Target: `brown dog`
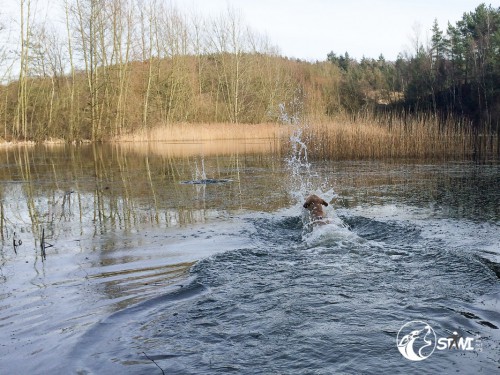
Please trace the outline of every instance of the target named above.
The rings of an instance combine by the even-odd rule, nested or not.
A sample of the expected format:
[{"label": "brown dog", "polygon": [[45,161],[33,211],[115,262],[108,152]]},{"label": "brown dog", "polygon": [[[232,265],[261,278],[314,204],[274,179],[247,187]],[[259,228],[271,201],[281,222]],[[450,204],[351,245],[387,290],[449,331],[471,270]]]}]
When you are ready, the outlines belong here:
[{"label": "brown dog", "polygon": [[325,219],[325,214],[322,206],[328,206],[328,203],[318,196],[313,194],[307,197],[303,207],[309,211],[312,222],[321,221]]}]

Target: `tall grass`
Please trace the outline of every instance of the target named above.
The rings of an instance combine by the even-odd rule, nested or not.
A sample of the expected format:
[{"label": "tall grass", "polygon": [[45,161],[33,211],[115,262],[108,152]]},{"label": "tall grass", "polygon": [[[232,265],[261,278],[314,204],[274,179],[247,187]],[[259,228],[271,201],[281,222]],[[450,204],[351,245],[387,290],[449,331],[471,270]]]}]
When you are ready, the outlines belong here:
[{"label": "tall grass", "polygon": [[311,121],[304,129],[303,135],[308,146],[309,155],[313,158],[318,159],[411,158],[433,158],[470,157],[474,151],[474,141],[470,128],[470,124],[450,119],[443,122],[431,115],[407,116],[394,116],[390,115],[379,117],[369,114],[355,118],[341,117],[328,121]]},{"label": "tall grass", "polygon": [[210,141],[223,140],[255,140],[270,139],[281,140],[288,137],[291,131],[290,127],[283,125],[273,123],[257,124],[206,123],[197,124],[189,123],[177,123],[171,124],[159,125],[151,129],[146,129],[112,138],[114,142],[149,142],[153,141],[176,142]]},{"label": "tall grass", "polygon": [[[489,155],[498,155],[498,136],[473,134],[471,123],[451,118],[444,121],[431,114],[407,115],[396,115],[390,114],[379,116],[368,113],[355,118],[340,115],[333,119],[316,118],[307,120],[301,125],[303,141],[308,145],[308,154],[311,159],[372,159],[395,158],[430,158],[437,159],[466,158]],[[114,142],[150,143],[157,141],[175,143],[201,142],[208,153],[218,152],[217,148],[222,147],[218,141],[231,140],[238,140],[248,144],[256,141],[269,140],[273,145],[271,151],[281,148],[281,153],[285,154],[291,150],[289,140],[293,126],[268,123],[264,124],[229,124],[225,123],[201,124],[182,123],[165,125],[113,138]],[[194,145],[190,149],[189,154],[193,154],[202,147]],[[211,142],[213,150],[209,151]]]},{"label": "tall grass", "polygon": [[292,130],[290,126],[269,123],[263,124],[250,124],[208,123],[202,124],[180,123],[174,124],[160,125],[152,129],[148,129],[113,138],[113,142],[118,143],[130,150],[141,153],[151,153],[171,157],[184,157],[200,155],[234,155],[246,153],[263,154],[278,154],[283,150],[282,143],[287,139]]}]

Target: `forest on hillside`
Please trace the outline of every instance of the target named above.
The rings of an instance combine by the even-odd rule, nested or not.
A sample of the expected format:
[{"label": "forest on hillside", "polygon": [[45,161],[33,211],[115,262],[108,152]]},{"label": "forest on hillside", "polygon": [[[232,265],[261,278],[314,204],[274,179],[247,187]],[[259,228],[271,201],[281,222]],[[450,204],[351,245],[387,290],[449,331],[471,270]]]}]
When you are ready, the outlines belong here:
[{"label": "forest on hillside", "polygon": [[430,39],[425,45],[417,33],[412,40],[412,50],[400,54],[395,62],[387,62],[382,55],[376,60],[372,59],[352,60],[347,53],[338,56],[332,52],[328,54],[328,60],[339,67],[342,71],[343,77],[342,106],[356,112],[372,99],[392,110],[401,109],[411,112],[431,112],[441,116],[467,117],[477,127],[486,127],[492,129],[498,129],[500,117],[500,8],[495,8],[481,4],[474,11],[464,13],[462,18],[453,26],[450,22],[444,32],[435,20],[433,25]]},{"label": "forest on hillside", "polygon": [[[106,140],[122,134],[178,123],[259,123],[283,121],[282,108],[289,114],[315,120],[326,120],[340,116],[377,115],[391,113],[406,116],[424,112],[447,121],[454,117],[467,120],[477,130],[494,132],[499,130],[500,106],[500,9],[482,4],[472,11],[465,12],[461,20],[443,30],[435,22],[429,43],[415,38],[412,51],[402,52],[396,61],[386,61],[382,55],[378,59],[364,58],[358,61],[345,54],[328,53],[323,61],[311,62],[283,57],[267,38],[249,29],[237,11],[230,9],[214,18],[206,18],[193,14],[184,14],[175,7],[156,0],[135,1],[131,0],[61,0],[64,27],[36,22],[34,0],[21,0],[19,5],[20,25],[19,45],[15,53],[5,46],[0,46],[0,136],[7,140],[42,140],[52,138],[71,140]],[[0,35],[10,31],[0,25]]]}]

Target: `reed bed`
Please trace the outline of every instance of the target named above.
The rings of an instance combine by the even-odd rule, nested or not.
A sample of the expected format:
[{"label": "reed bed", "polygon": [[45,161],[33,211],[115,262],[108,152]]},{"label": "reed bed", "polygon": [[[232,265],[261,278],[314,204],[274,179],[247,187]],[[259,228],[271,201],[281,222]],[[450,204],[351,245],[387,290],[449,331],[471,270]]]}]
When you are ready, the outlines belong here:
[{"label": "reed bed", "polygon": [[292,130],[289,126],[272,123],[256,124],[207,123],[175,123],[177,124],[160,125],[150,129],[141,130],[128,134],[122,135],[113,139],[114,142],[150,142],[154,141],[169,142],[191,142],[208,141],[231,140],[280,140],[288,138]]},{"label": "reed bed", "polygon": [[247,140],[232,140],[228,139],[224,140],[207,141],[155,142],[128,142],[116,144],[120,150],[131,151],[141,155],[155,155],[167,158],[184,158],[200,156],[234,156],[246,154],[262,155],[279,154],[283,150],[281,139],[258,140],[249,141]]},{"label": "reed bed", "polygon": [[451,119],[443,122],[432,116],[404,117],[389,116],[383,117],[368,116],[354,119],[346,118],[340,118],[328,121],[312,121],[303,129],[303,138],[308,147],[308,155],[314,159],[363,159],[370,158],[374,159],[391,158],[444,158],[459,157],[463,158],[472,156],[474,152],[474,138],[470,130],[470,124]]},{"label": "reed bed", "polygon": [[[383,116],[367,115],[352,117],[340,115],[332,119],[309,119],[298,125],[288,125],[268,123],[260,124],[239,124],[217,123],[196,124],[186,123],[163,125],[114,138],[114,142],[131,142],[136,148],[139,143],[150,144],[147,148],[151,150],[151,143],[158,142],[170,143],[169,147],[161,146],[162,154],[167,149],[175,154],[185,153],[193,155],[202,151],[209,154],[222,152],[222,141],[237,141],[225,152],[235,152],[234,147],[241,151],[253,143],[267,143],[273,146],[259,147],[254,152],[277,151],[285,155],[291,151],[290,136],[297,128],[302,129],[302,141],[308,146],[308,156],[312,159],[356,159],[423,158],[443,159],[481,157],[485,155],[499,155],[498,135],[486,134],[474,134],[472,124],[467,121],[458,120],[451,117],[444,121],[431,114],[421,115],[400,115],[388,114]],[[182,144],[176,152],[174,143]],[[186,147],[191,142],[192,147]]]}]

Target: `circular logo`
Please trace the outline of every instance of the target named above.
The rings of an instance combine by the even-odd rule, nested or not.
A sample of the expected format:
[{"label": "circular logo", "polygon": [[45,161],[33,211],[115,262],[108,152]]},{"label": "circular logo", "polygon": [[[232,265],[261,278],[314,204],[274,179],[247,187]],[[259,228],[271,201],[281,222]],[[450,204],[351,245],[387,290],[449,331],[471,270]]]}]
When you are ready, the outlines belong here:
[{"label": "circular logo", "polygon": [[398,349],[403,356],[409,360],[416,361],[421,361],[429,357],[434,352],[436,345],[436,334],[430,325],[422,321],[410,321],[402,326],[398,332],[397,339],[397,345]]}]

